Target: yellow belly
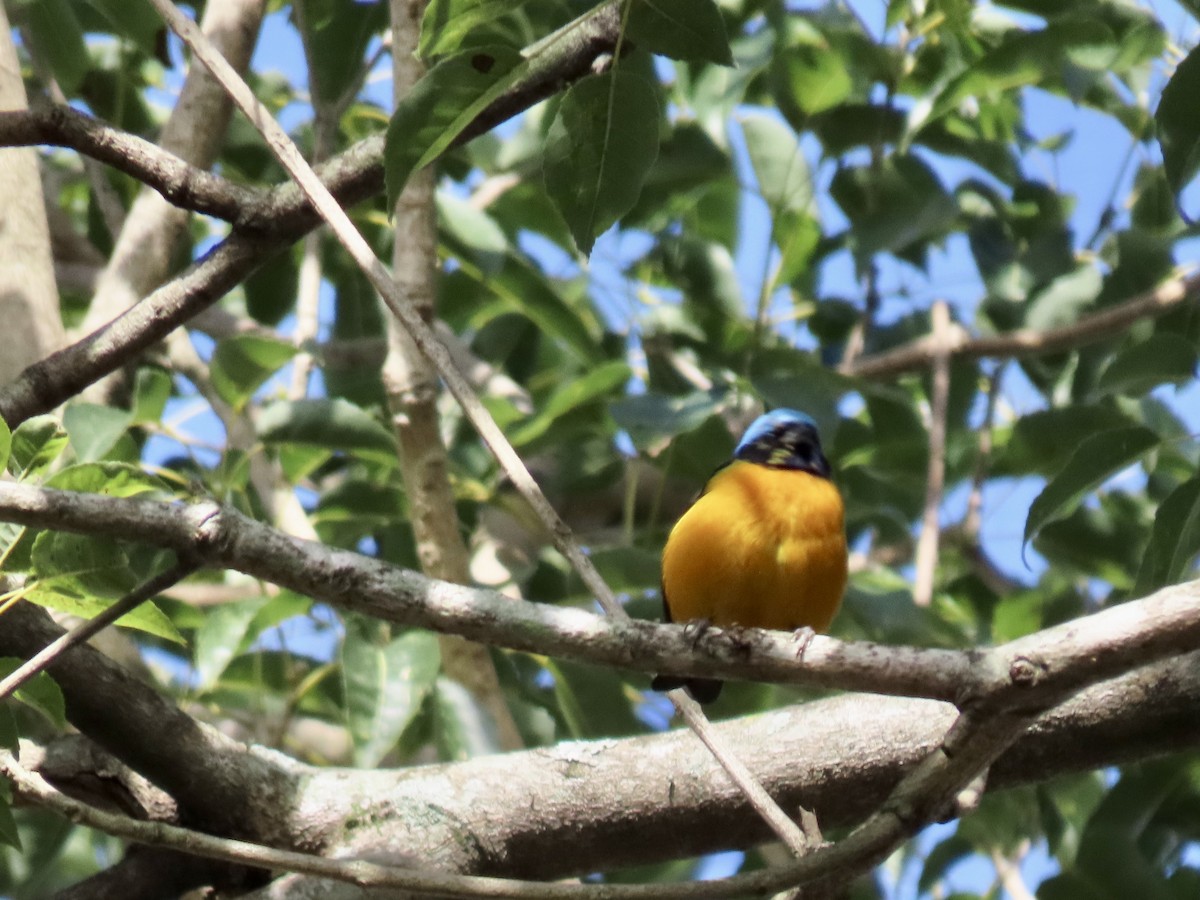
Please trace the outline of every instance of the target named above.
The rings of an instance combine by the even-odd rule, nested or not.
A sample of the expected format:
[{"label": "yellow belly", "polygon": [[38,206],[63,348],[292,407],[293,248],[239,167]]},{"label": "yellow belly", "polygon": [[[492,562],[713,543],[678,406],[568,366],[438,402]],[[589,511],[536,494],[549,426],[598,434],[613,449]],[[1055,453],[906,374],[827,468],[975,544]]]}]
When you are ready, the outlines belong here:
[{"label": "yellow belly", "polygon": [[828,480],[797,470],[776,469],[736,460],[713,476],[701,498],[680,518],[669,537],[663,555],[663,590],[672,621],[681,622],[702,618],[724,628],[735,624],[788,631],[807,626],[821,632],[827,629],[840,604],[848,573],[842,502],[836,487]]}]

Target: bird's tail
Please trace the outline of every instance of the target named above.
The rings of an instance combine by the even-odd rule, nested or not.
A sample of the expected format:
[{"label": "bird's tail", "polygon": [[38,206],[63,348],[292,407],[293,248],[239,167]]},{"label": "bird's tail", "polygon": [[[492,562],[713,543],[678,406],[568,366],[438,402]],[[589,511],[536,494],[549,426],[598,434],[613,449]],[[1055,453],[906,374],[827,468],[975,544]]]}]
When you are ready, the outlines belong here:
[{"label": "bird's tail", "polygon": [[656,691],[667,691],[679,688],[685,688],[691,697],[700,704],[708,704],[714,702],[720,694],[724,683],[717,679],[687,678],[675,676],[658,675],[652,680],[651,688]]}]

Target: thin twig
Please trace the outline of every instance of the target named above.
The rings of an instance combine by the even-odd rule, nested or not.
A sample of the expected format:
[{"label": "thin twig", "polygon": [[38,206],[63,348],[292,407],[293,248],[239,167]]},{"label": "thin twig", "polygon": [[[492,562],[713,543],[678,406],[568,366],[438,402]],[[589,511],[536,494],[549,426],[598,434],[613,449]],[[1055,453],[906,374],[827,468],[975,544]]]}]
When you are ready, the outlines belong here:
[{"label": "thin twig", "polygon": [[[820,844],[819,830],[814,834],[808,834],[779,807],[726,741],[717,734],[699,706],[681,689],[671,691],[668,695],[688,726],[719,762],[756,811],[797,857],[804,855]],[[805,821],[815,824],[815,817],[805,809]]]},{"label": "thin twig", "polygon": [[94,617],[77,625],[55,640],[0,681],[0,700],[6,698],[31,679],[51,665],[58,657],[73,647],[86,641],[151,598],[169,589],[195,571],[200,566],[197,560],[185,557],[161,573],[148,579],[124,597],[115,602]]},{"label": "thin twig", "polygon": [[968,542],[977,543],[980,534],[983,498],[983,488],[988,473],[993,442],[993,431],[998,398],[1000,394],[1004,368],[1001,363],[987,379],[986,402],[983,419],[979,431],[976,462],[972,476],[972,483],[963,524],[963,530]]},{"label": "thin twig", "polygon": [[548,529],[558,550],[566,557],[587,588],[609,615],[624,620],[628,615],[541,489],[431,328],[402,295],[389,272],[284,131],[241,78],[213,48],[194,23],[167,0],[150,0],[160,14],[220,83],[264,137],[277,158],[300,187],[414,341],[436,370],[508,477]]},{"label": "thin twig", "polygon": [[934,301],[931,311],[932,332],[935,348],[932,365],[929,434],[929,452],[926,489],[921,529],[916,547],[913,598],[917,606],[928,606],[932,600],[940,531],[939,512],[944,490],[947,419],[950,376],[948,351],[951,320],[948,304],[943,300]]},{"label": "thin twig", "polygon": [[[1194,301],[1200,294],[1200,274],[1193,272],[1189,274],[1178,274],[1158,286],[1120,303],[1083,317],[1068,325],[1044,331],[1028,328],[991,336],[973,338],[959,326],[952,327],[948,352],[951,359],[976,359],[987,358],[1008,359],[1050,354],[1079,348],[1125,331],[1134,323],[1146,318],[1161,316],[1185,302]],[[874,380],[891,378],[903,373],[927,369],[938,347],[930,335],[889,351],[861,359],[842,368],[844,374]]]}]

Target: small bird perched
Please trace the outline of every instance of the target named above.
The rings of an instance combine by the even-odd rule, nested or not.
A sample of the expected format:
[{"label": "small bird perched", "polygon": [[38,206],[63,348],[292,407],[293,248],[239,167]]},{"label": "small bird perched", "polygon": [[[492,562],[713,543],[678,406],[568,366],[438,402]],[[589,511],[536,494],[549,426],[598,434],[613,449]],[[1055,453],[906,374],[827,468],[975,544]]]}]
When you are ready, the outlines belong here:
[{"label": "small bird perched", "polygon": [[[779,630],[826,630],[838,609],[847,581],[847,555],[842,497],[830,479],[830,466],[822,451],[816,424],[807,414],[789,409],[778,409],[757,418],[745,432],[731,459],[711,476],[698,500],[683,514],[670,533],[662,556],[662,593],[667,622],[698,622],[706,625],[756,627]],[[721,680],[659,676],[651,684],[656,691],[684,687],[699,703],[710,703],[721,693]]]}]

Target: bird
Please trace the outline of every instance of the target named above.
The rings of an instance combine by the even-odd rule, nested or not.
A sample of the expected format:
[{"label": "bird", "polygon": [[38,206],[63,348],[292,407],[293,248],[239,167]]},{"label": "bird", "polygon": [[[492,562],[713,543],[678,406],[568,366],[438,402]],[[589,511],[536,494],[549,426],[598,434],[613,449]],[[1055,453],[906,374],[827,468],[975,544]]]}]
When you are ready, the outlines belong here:
[{"label": "bird", "polygon": [[[662,595],[665,621],[723,628],[752,627],[780,630],[820,632],[827,630],[840,605],[848,574],[843,499],[832,481],[830,464],[823,453],[816,422],[804,412],[782,408],[761,415],[746,429],[730,460],[714,471],[697,500],[684,512],[669,534],[662,556]],[[682,687],[699,703],[716,701],[723,684],[720,680],[658,675],[651,688],[661,691]]]}]

